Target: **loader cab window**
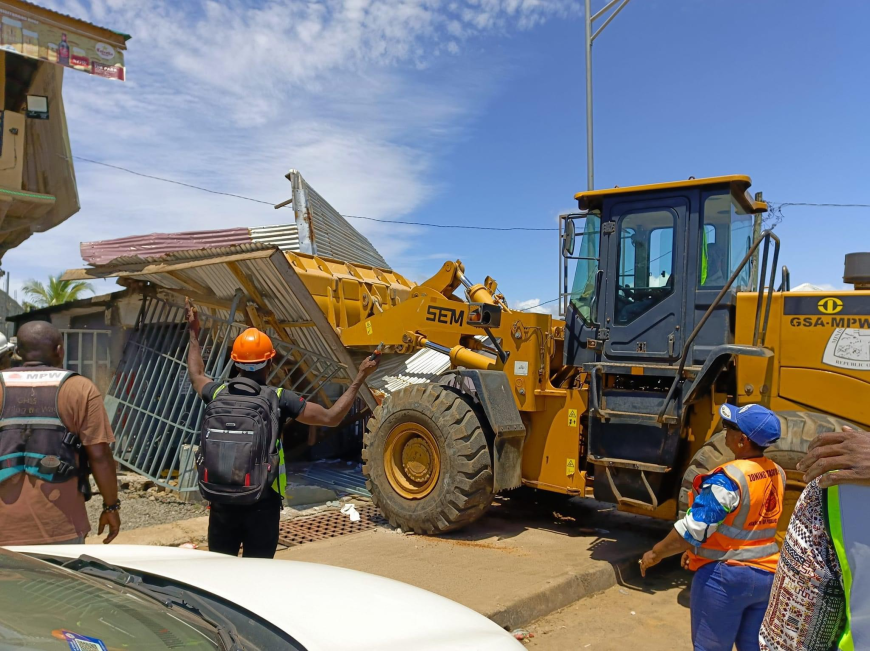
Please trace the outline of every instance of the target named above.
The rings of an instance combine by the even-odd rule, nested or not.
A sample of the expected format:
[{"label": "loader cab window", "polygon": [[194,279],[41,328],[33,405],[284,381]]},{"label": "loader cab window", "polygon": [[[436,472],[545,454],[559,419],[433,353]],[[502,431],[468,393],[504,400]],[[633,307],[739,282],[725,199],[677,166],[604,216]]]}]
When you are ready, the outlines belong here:
[{"label": "loader cab window", "polygon": [[598,263],[596,259],[600,257],[599,250],[601,218],[599,214],[590,212],[584,221],[581,234],[579,223],[575,243],[574,254],[582,259],[577,259],[571,293],[571,303],[582,316],[586,322],[591,322],[593,317],[592,313]]},{"label": "loader cab window", "polygon": [[[724,191],[705,198],[702,218],[703,228],[700,246],[699,287],[706,289],[721,289],[739,265],[751,246],[753,232],[754,216],[745,212],[733,199],[729,191]],[[732,287],[738,291],[749,289],[750,265],[746,264]]]},{"label": "loader cab window", "polygon": [[673,251],[674,247],[675,214],[669,210],[658,208],[625,214],[619,221],[619,234],[618,281],[616,291],[614,318],[616,324],[623,325],[631,322],[660,303],[674,291],[674,280],[672,276],[674,269]]}]

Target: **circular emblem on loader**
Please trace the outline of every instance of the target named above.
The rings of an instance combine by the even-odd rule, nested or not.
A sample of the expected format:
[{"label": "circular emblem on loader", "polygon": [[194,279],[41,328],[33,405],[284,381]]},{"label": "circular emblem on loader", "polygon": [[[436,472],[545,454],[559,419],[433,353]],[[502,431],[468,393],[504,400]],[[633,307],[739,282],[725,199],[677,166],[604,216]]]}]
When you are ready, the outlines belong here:
[{"label": "circular emblem on loader", "polygon": [[833,297],[828,297],[820,300],[817,305],[820,312],[827,314],[835,314],[839,312],[843,309],[843,302],[839,298]]}]

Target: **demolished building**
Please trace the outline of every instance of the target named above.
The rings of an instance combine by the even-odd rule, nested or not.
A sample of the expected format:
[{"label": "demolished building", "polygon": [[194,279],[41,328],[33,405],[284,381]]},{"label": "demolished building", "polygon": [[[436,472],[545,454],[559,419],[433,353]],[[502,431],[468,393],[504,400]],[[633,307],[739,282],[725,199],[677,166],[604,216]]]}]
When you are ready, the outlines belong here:
[{"label": "demolished building", "polygon": [[[288,225],[138,236],[81,244],[82,256],[91,267],[66,272],[64,280],[116,279],[126,290],[82,304],[34,312],[27,317],[55,321],[75,347],[76,360],[94,353],[93,370],[110,359],[110,379],[98,378],[116,436],[115,457],[120,463],[171,489],[194,491],[193,448],[197,440],[203,408],[186,378],[187,333],[183,307],[186,297],[198,306],[203,324],[200,340],[208,376],[226,378],[234,371],[228,354],[235,336],[250,325],[269,333],[278,352],[270,382],[330,406],[354,375],[362,354],[352,355],[342,344],[337,333],[347,318],[326,306],[334,292],[345,292],[342,278],[361,279],[383,291],[384,300],[396,300],[408,294],[413,284],[392,270],[374,246],[294,171],[290,173],[294,222]],[[319,450],[316,457],[360,447],[364,423],[383,393],[411,383],[427,381],[449,366],[447,357],[433,351],[421,351],[412,356],[388,356],[335,437],[326,437],[317,430],[285,432],[300,449]],[[296,273],[306,264],[306,273],[323,273],[322,292],[311,293]],[[87,323],[69,312],[85,309],[92,315],[103,310],[104,325],[97,319]],[[108,330],[102,343],[96,334],[91,349],[78,330]],[[102,356],[94,350],[103,345],[108,352]],[[294,444],[284,446],[292,453]]]}]

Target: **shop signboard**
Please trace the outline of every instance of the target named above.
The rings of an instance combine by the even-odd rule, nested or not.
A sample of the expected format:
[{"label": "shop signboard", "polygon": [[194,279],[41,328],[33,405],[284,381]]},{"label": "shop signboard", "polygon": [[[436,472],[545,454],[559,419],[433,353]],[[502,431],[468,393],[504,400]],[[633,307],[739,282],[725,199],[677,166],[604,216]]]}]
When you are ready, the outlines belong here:
[{"label": "shop signboard", "polygon": [[0,48],[31,58],[42,60],[110,79],[125,80],[124,52],[115,45],[102,41],[74,27],[75,19],[60,22],[67,17],[59,15],[56,22],[7,4],[0,2]]}]

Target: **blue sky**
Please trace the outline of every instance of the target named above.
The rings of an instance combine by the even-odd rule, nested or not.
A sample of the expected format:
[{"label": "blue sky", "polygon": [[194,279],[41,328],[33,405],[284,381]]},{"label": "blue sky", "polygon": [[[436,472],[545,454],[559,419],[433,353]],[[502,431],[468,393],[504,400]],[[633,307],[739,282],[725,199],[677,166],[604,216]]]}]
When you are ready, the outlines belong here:
[{"label": "blue sky", "polygon": [[[285,171],[296,167],[341,213],[439,223],[554,226],[557,215],[576,206],[571,197],[586,184],[582,2],[562,0],[355,0],[305,3],[299,0],[216,2],[157,0],[44,1],[46,5],[134,35],[127,56],[128,84],[67,73],[64,93],[74,153],[141,171],[278,202],[290,196]],[[808,0],[633,0],[596,42],[594,50],[596,186],[607,187],[733,173],[748,174],[769,201],[870,203],[866,160],[869,142],[867,75],[870,59],[864,26],[870,23],[870,4],[843,0],[833,9]],[[81,265],[77,242],[150,232],[263,225],[289,220],[271,208],[164,184],[77,162],[82,210],[64,225],[34,237],[3,259],[16,287],[22,280]],[[444,259],[461,257],[472,280],[493,275],[513,304],[556,297],[556,234],[451,231],[355,222],[397,270],[416,281],[430,276]],[[794,282],[841,287],[843,254],[869,247],[870,209],[791,208],[776,229]]]}]

